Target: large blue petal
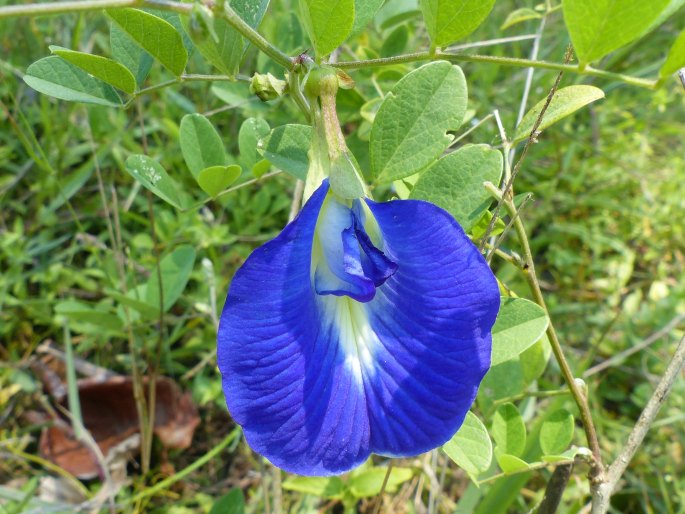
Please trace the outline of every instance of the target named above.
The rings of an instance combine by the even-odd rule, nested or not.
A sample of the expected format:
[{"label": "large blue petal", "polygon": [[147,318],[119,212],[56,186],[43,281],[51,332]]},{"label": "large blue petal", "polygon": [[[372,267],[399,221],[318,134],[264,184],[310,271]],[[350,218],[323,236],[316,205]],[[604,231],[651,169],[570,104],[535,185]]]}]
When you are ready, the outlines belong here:
[{"label": "large blue petal", "polygon": [[242,425],[246,439],[253,449],[281,468],[298,474],[321,475],[341,473],[358,465],[368,458],[370,452],[367,408],[359,381],[344,363],[346,357],[332,325],[322,323],[318,296],[313,289],[310,268],[315,226],[328,189],[327,183],[313,194],[298,217],[273,240],[254,251],[234,276],[221,318],[218,337],[218,364],[222,374],[223,386],[229,410],[236,422]]},{"label": "large blue petal", "polygon": [[370,420],[372,452],[396,456],[416,455],[446,442],[458,429],[475,398],[478,387],[490,364],[491,342],[490,332],[499,308],[499,292],[497,282],[484,259],[453,218],[445,211],[427,202],[412,200],[384,203],[366,201],[380,228],[383,240],[383,252],[398,265],[398,270],[377,291],[375,298],[366,305],[369,323],[378,340],[374,350],[375,373],[366,379],[366,398]]},{"label": "large blue petal", "polygon": [[[498,286],[482,257],[450,215],[431,204],[418,201],[397,201],[381,204],[368,201],[366,211],[375,218],[373,242],[356,222],[363,220],[357,211],[351,224],[344,208],[325,223],[327,208],[332,204],[326,183],[308,200],[299,217],[272,241],[254,251],[234,277],[221,320],[218,339],[218,360],[229,410],[253,448],[287,471],[310,475],[324,475],[344,472],[363,462],[371,452],[392,455],[415,455],[444,443],[457,430],[474,399],[478,385],[490,363],[490,332],[499,304]],[[316,294],[312,259],[348,289],[370,282],[371,287],[377,286],[373,299],[354,300],[354,290],[346,296]],[[321,261],[320,240],[329,238],[322,246],[335,249]]]}]

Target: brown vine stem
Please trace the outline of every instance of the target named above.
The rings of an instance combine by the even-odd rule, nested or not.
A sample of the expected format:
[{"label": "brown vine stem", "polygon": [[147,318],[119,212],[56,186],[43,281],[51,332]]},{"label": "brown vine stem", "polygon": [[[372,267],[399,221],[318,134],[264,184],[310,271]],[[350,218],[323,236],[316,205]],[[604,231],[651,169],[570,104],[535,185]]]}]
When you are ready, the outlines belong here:
[{"label": "brown vine stem", "polygon": [[611,497],[617,486],[618,482],[646,436],[656,417],[661,407],[668,397],[685,363],[685,336],[680,341],[673,357],[652,395],[632,430],[624,447],[620,454],[607,470],[604,481],[594,485],[592,489],[592,507],[591,514],[604,514],[609,510]]}]

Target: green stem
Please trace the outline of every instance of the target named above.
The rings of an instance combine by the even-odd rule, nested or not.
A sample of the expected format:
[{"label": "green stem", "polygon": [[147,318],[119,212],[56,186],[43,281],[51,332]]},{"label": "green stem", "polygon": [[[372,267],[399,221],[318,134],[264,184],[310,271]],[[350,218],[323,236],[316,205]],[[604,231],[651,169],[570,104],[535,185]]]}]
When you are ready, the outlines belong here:
[{"label": "green stem", "polygon": [[[0,19],[25,16],[36,16],[60,14],[118,8],[152,8],[186,14],[190,14],[193,9],[193,4],[167,0],[91,0],[75,1],[68,1],[20,5],[0,7]],[[225,1],[223,9],[216,11],[215,15],[223,19],[261,51],[273,59],[276,63],[290,70],[294,64],[294,60],[269,42],[247,23],[229,6]]]},{"label": "green stem", "polygon": [[[559,339],[553,324],[550,319],[546,332],[553,352],[561,370],[562,374],[579,410],[584,429],[593,458],[593,477],[599,476],[603,472],[600,446],[587,399],[576,381],[564,353]],[[503,204],[510,215],[514,220],[514,226],[520,243],[522,247],[525,266],[523,273],[526,280],[537,304],[543,308],[549,317],[549,310],[547,306],[536,274],[534,260],[524,225],[511,198],[503,198]]]},{"label": "green stem", "polygon": [[172,79],[141,89],[133,94],[123,107],[128,108],[135,100],[143,95],[152,93],[165,88],[179,84],[190,82],[224,82],[247,81],[251,80],[248,77],[242,76],[231,77],[227,75],[193,74],[184,74],[179,77]]},{"label": "green stem", "polygon": [[425,51],[396,56],[357,61],[340,62],[335,64],[337,68],[345,70],[354,70],[382,66],[436,60],[447,60],[453,62],[478,62],[525,68],[529,67],[580,74],[612,80],[618,80],[627,84],[650,89],[656,89],[657,81],[648,79],[644,79],[622,74],[596,69],[589,66],[582,68],[578,65],[554,63],[546,61],[507,57],[481,55],[477,54],[462,54],[439,51],[433,52]]}]

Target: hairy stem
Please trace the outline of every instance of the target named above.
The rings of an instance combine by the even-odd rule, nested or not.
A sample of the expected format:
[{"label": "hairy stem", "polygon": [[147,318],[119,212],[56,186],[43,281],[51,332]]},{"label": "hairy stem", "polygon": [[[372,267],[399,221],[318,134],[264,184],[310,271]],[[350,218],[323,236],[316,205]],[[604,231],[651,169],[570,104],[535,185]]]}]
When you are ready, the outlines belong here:
[{"label": "hairy stem", "polygon": [[656,88],[657,84],[655,80],[644,79],[623,74],[605,71],[588,66],[582,68],[577,65],[556,63],[540,60],[536,60],[508,57],[455,53],[440,51],[433,53],[426,51],[390,57],[356,61],[340,62],[335,64],[336,67],[345,70],[353,70],[406,63],[437,60],[447,60],[453,62],[476,62],[496,64],[506,66],[544,69],[579,74],[612,80],[617,80],[634,86],[652,89]]}]

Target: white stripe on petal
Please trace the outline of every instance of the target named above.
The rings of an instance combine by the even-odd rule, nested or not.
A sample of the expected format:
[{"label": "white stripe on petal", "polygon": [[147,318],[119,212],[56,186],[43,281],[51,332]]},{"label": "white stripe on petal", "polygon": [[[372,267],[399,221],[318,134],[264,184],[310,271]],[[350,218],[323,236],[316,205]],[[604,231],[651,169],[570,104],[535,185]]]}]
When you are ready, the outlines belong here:
[{"label": "white stripe on petal", "polygon": [[375,354],[380,345],[380,341],[372,328],[369,320],[367,304],[359,302],[347,296],[329,296],[318,296],[322,309],[322,321],[327,329],[332,328],[331,333],[338,335],[338,343],[343,353],[345,366],[352,372],[359,386],[363,387],[364,377],[368,378],[374,376],[376,372],[375,361]]}]

